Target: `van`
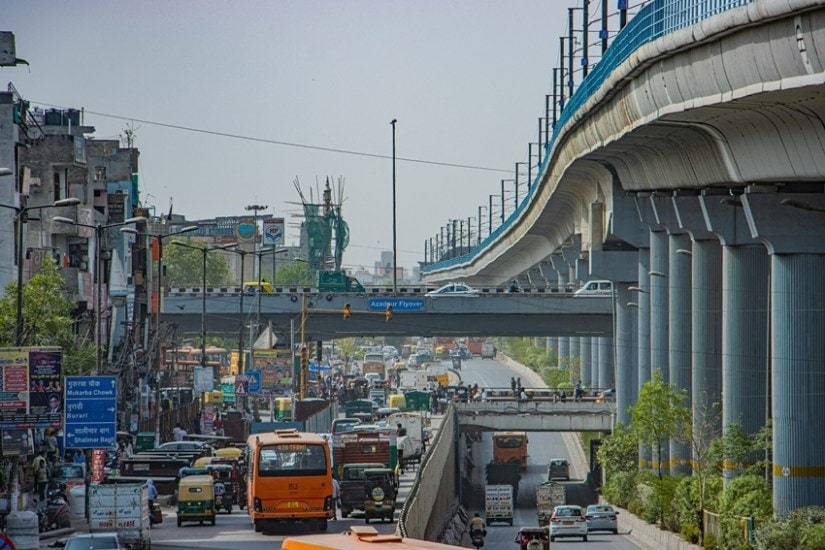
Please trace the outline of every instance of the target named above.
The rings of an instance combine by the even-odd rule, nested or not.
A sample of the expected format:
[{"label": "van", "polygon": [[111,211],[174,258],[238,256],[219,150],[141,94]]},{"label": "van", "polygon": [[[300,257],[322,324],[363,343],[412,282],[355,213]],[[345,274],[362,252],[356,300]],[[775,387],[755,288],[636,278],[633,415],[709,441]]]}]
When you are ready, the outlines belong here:
[{"label": "van", "polygon": [[613,285],[612,281],[604,280],[595,280],[588,282],[580,289],[575,292],[574,296],[613,296]]}]

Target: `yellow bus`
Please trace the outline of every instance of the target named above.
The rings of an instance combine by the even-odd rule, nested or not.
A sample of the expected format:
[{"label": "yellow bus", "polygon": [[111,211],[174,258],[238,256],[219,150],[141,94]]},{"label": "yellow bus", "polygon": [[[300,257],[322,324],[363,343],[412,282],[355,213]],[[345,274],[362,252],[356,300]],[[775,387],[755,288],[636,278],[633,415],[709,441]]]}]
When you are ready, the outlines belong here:
[{"label": "yellow bus", "polygon": [[327,530],[327,521],[334,516],[332,469],[328,441],[316,434],[299,432],[294,428],[252,435],[248,438],[247,469],[247,493],[248,513],[256,532],[272,531],[281,523],[302,522],[321,531]]},{"label": "yellow bus", "polygon": [[337,534],[328,534],[288,537],[284,539],[281,546],[282,550],[373,550],[380,548],[403,550],[454,550],[463,547],[416,539],[404,538],[396,534],[379,534],[373,526],[351,526],[348,531]]}]

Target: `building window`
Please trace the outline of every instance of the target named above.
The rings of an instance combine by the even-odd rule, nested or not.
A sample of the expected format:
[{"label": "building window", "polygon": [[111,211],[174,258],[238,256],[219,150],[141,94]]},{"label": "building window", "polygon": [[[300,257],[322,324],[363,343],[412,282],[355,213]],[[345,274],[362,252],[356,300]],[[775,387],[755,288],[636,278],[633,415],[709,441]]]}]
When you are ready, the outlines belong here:
[{"label": "building window", "polygon": [[106,179],[106,167],[104,166],[95,166],[94,171],[96,172],[95,173],[94,177],[95,181],[105,181]]}]

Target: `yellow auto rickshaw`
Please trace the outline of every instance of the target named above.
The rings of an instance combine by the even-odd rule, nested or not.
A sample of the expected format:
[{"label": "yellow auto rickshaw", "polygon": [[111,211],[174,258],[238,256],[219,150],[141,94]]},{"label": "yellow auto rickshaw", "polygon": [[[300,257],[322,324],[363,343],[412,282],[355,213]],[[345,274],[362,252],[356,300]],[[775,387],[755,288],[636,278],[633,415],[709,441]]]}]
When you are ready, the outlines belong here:
[{"label": "yellow auto rickshaw", "polygon": [[178,499],[177,522],[179,528],[184,521],[198,521],[202,526],[205,521],[209,521],[214,527],[216,520],[214,485],[213,475],[206,475],[192,475],[181,478],[178,485]]},{"label": "yellow auto rickshaw", "polygon": [[240,460],[242,456],[243,452],[240,448],[236,447],[224,447],[226,448],[217,449],[215,453],[217,457],[222,458],[234,458]]},{"label": "yellow auto rickshaw", "polygon": [[388,400],[388,405],[390,409],[396,408],[401,411],[406,410],[406,400],[404,395],[398,394],[390,394]]},{"label": "yellow auto rickshaw", "polygon": [[292,397],[279,397],[275,399],[277,407],[276,417],[278,421],[292,421]]},{"label": "yellow auto rickshaw", "polygon": [[214,457],[199,457],[194,463],[192,467],[198,469],[206,469],[209,464],[211,464]]}]

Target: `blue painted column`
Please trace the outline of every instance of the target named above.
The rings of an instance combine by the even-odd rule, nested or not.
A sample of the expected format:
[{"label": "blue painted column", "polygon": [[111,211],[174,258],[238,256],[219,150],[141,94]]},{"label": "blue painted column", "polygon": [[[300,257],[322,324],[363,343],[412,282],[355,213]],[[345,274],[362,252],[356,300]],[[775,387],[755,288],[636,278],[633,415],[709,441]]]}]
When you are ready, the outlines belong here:
[{"label": "blue painted column", "polygon": [[[691,306],[692,286],[691,277],[692,255],[691,239],[687,233],[669,235],[669,306],[668,310],[669,326],[669,382],[678,391],[685,391],[690,398],[691,386],[691,362],[692,358],[691,341],[691,333],[692,311]],[[691,470],[690,459],[692,455],[690,442],[672,438],[670,442],[670,471],[672,475],[689,474]]]},{"label": "blue painted column", "polygon": [[615,354],[616,358],[616,407],[617,421],[627,425],[631,419],[626,409],[637,401],[638,394],[638,355],[637,340],[638,327],[637,318],[639,308],[627,305],[636,299],[636,294],[628,289],[631,285],[624,283],[615,284],[616,289],[615,309],[614,314],[616,318]]},{"label": "blue painted column", "polygon": [[[669,292],[668,278],[669,240],[666,231],[651,231],[650,244],[650,270],[649,274],[650,296],[650,344],[651,366],[652,371],[658,370],[662,372],[665,381],[669,380],[668,325],[668,300]],[[661,463],[661,471],[665,474],[669,472],[669,441],[663,441],[660,450],[661,456],[654,456],[658,449],[653,449],[654,453],[653,469],[658,470]]]},{"label": "blue painted column", "polygon": [[[557,273],[558,279],[558,285],[560,289],[564,289],[567,285],[569,272],[569,267],[564,258],[561,254],[555,254],[550,257],[553,266]],[[559,336],[557,349],[558,363],[558,368],[569,368],[569,342],[570,338],[566,336]]]},{"label": "blue painted column", "polygon": [[[722,431],[727,432],[734,423],[740,424],[745,434],[756,434],[766,423],[767,378],[768,292],[769,260],[766,248],[752,236],[741,201],[717,196],[702,196],[700,201],[709,229],[718,236],[722,245]],[[727,458],[723,464],[723,475],[726,484],[741,472],[741,465]],[[751,457],[756,460],[762,457]]]},{"label": "blue painted column", "polygon": [[673,198],[680,229],[688,231],[692,239],[691,298],[691,397],[694,447],[692,455],[695,460],[706,450],[711,442],[722,435],[722,248],[717,238],[709,229],[698,196],[690,194]]},{"label": "blue painted column", "polygon": [[615,387],[614,356],[613,337],[598,337],[599,355],[599,374],[598,387],[603,389]]},{"label": "blue painted column", "polygon": [[591,366],[590,371],[591,381],[591,385],[596,386],[601,386],[599,366],[601,347],[600,349],[599,337],[590,337],[591,357]]},{"label": "blue painted column", "polygon": [[590,337],[580,337],[579,340],[580,358],[581,364],[581,379],[583,384],[587,387],[593,385],[593,381],[591,373],[592,358]]},{"label": "blue painted column", "polygon": [[[638,329],[637,336],[638,363],[637,378],[638,384],[637,395],[642,386],[651,379],[650,322],[650,297],[649,290],[650,248],[639,248],[639,257],[638,290],[636,294],[635,302],[638,312],[637,325]],[[653,463],[652,450],[643,445],[640,446],[639,465],[640,469],[651,469]]]},{"label": "blue painted column", "polygon": [[825,385],[825,252],[825,197],[821,194],[781,194],[744,195],[742,200],[753,235],[767,244],[770,261],[770,367],[773,431],[773,501],[775,516],[784,517],[797,508],[825,505]]}]

